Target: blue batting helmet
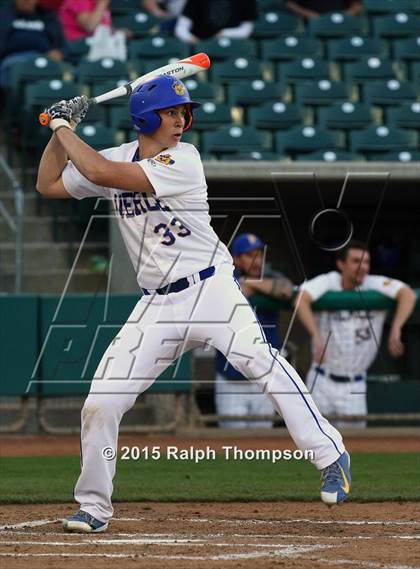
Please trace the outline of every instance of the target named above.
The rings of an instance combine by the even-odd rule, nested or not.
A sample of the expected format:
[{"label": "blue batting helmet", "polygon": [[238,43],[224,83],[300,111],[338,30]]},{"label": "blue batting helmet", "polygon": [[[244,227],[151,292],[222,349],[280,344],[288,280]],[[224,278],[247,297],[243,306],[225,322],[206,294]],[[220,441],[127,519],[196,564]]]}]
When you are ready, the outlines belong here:
[{"label": "blue batting helmet", "polygon": [[261,249],[264,245],[260,238],[253,234],[249,233],[245,233],[237,236],[234,240],[231,246],[231,250],[233,257],[256,249]]},{"label": "blue batting helmet", "polygon": [[187,110],[185,121],[184,132],[192,125],[192,109],[200,106],[200,103],[191,101],[187,88],[181,81],[174,77],[161,75],[153,78],[138,86],[133,92],[129,101],[129,109],[134,127],[138,132],[145,134],[151,134],[160,127],[161,119],[156,111],[174,106],[183,104],[187,106]]}]

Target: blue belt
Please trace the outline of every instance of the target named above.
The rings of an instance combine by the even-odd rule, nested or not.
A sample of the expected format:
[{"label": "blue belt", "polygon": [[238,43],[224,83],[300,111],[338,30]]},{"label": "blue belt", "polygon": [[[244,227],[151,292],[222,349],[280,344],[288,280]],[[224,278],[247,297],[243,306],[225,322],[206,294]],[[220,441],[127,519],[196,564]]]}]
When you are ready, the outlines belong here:
[{"label": "blue belt", "polygon": [[198,272],[191,276],[182,278],[172,283],[170,283],[161,288],[153,290],[142,288],[143,294],[148,295],[155,294],[162,295],[166,295],[170,293],[174,293],[179,292],[186,289],[197,282],[202,281],[214,275],[215,271],[215,267],[211,266]]},{"label": "blue belt", "polygon": [[345,383],[353,381],[359,381],[363,380],[367,377],[363,374],[359,374],[354,376],[341,376],[329,373],[327,374],[325,370],[319,366],[315,366],[315,371],[320,374],[322,375],[326,375],[331,379],[336,382],[343,383]]}]

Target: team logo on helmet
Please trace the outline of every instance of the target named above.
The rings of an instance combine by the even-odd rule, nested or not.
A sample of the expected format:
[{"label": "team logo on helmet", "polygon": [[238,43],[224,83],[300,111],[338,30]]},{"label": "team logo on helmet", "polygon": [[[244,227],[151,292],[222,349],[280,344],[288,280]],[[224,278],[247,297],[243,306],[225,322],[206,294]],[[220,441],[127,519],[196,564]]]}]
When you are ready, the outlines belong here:
[{"label": "team logo on helmet", "polygon": [[162,154],[155,157],[155,160],[167,166],[174,164],[175,162],[172,158],[170,154]]},{"label": "team logo on helmet", "polygon": [[184,96],[185,94],[185,89],[183,85],[180,82],[176,81],[175,81],[172,86],[177,96]]}]

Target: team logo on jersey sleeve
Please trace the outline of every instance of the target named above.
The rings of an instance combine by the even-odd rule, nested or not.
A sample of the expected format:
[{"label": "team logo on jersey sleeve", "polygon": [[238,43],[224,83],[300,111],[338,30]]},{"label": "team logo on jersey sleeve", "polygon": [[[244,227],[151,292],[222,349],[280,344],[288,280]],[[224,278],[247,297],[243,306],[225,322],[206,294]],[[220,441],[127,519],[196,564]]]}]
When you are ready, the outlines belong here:
[{"label": "team logo on jersey sleeve", "polygon": [[175,81],[172,86],[177,96],[183,96],[185,93],[185,89],[183,85],[179,82]]},{"label": "team logo on jersey sleeve", "polygon": [[175,163],[170,154],[162,154],[155,157],[155,160],[167,166],[172,165]]}]

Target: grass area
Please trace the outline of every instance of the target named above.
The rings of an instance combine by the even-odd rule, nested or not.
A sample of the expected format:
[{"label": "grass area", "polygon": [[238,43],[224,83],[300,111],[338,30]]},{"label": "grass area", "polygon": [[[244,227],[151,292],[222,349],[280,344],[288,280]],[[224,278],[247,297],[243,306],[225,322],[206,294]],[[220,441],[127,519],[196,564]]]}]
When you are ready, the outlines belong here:
[{"label": "grass area", "polygon": [[[207,460],[196,464],[192,461],[158,460],[118,461],[117,472],[114,482],[114,501],[236,501],[319,500],[319,475],[309,462],[281,461],[274,464],[267,461],[232,461],[217,456],[217,460]],[[77,457],[14,457],[2,458],[0,462],[0,503],[49,503],[73,501],[72,491],[79,472],[79,461]],[[420,500],[420,456],[413,453],[389,454],[352,454],[352,474],[353,478],[352,501]]]}]

